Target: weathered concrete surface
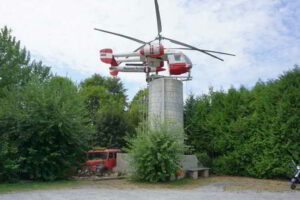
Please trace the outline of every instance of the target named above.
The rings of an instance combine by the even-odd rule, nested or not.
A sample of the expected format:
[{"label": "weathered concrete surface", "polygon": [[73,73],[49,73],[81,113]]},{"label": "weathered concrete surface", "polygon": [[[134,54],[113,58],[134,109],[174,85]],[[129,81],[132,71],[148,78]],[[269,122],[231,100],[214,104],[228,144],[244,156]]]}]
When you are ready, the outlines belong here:
[{"label": "weathered concrete surface", "polygon": [[191,200],[197,200],[201,199],[206,200],[255,200],[286,200],[291,199],[295,200],[300,198],[300,191],[280,192],[266,192],[244,191],[224,191],[220,185],[208,185],[208,186],[191,189],[179,190],[181,189],[141,189],[137,188],[125,189],[99,188],[91,186],[87,187],[87,186],[79,188],[68,189],[50,190],[23,192],[4,194],[0,194],[0,200],[82,200],[86,199],[101,200],[133,200],[131,199],[140,200],[180,200],[184,199]]},{"label": "weathered concrete surface", "polygon": [[168,78],[162,78],[156,79],[150,82],[149,89],[149,98],[148,113],[150,126],[153,127],[162,121],[175,123],[178,128],[183,130],[183,86],[182,81],[177,80]]},{"label": "weathered concrete surface", "polygon": [[185,171],[189,169],[196,168],[199,166],[202,166],[202,164],[200,163],[195,155],[183,155],[181,160],[180,163],[182,167]]},{"label": "weathered concrete surface", "polygon": [[[130,158],[129,159],[128,154],[124,153],[118,153],[117,156],[117,161],[116,166],[114,169],[114,171],[124,173],[132,172],[132,169],[130,169],[129,164],[128,162]],[[180,161],[180,163],[184,170],[185,171],[189,169],[196,168],[200,166],[202,166],[195,155],[183,155]]]},{"label": "weathered concrete surface", "polygon": [[113,170],[116,172],[127,173],[132,171],[129,166],[129,157],[127,153],[117,153],[116,167]]}]

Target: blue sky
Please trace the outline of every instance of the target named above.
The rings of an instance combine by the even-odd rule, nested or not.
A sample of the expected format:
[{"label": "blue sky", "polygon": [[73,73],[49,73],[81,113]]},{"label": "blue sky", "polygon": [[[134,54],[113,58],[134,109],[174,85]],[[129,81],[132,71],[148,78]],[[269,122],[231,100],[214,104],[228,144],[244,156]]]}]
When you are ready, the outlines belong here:
[{"label": "blue sky", "polygon": [[[186,52],[194,64],[192,74],[193,80],[184,85],[186,95],[191,92],[199,95],[207,92],[209,87],[217,89],[227,89],[232,86],[238,87],[242,85],[252,87],[259,79],[263,80],[274,79],[284,72],[292,68],[294,64],[299,63],[300,53],[300,1],[294,0],[229,0],[159,0],[164,36],[188,43],[201,48],[235,53],[237,57],[223,57],[226,62],[221,62],[197,52]],[[136,48],[139,44],[92,30],[96,27],[130,35],[147,41],[153,39],[157,33],[153,0],[116,0],[112,1],[98,0],[83,0],[79,1],[65,0],[25,0],[0,0],[0,26],[8,25],[12,29],[15,36],[31,51],[32,57],[52,67],[52,71],[60,75],[67,76],[78,82],[95,73],[108,76],[108,66],[100,62],[98,53],[99,49],[110,47],[116,52],[129,52]],[[129,99],[140,89],[146,86],[144,74],[121,74],[120,77],[128,91]],[[164,46],[175,46],[165,41]]]}]

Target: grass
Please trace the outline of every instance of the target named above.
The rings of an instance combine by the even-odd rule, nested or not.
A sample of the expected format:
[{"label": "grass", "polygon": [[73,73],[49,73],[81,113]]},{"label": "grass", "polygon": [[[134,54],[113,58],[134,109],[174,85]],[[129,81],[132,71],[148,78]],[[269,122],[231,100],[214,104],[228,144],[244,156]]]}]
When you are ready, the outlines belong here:
[{"label": "grass", "polygon": [[127,182],[127,187],[130,187],[130,184],[137,186],[135,187],[150,188],[160,188],[181,189],[183,190],[188,189],[193,189],[205,186],[212,184],[215,184],[223,188],[224,191],[233,191],[252,190],[260,192],[266,191],[273,192],[279,192],[290,191],[289,181],[285,180],[280,180],[258,179],[246,177],[224,176],[213,176],[208,178],[200,178],[196,180],[191,179],[187,178],[167,183],[146,183],[130,181],[129,184]]},{"label": "grass", "polygon": [[1,183],[0,186],[0,193],[5,193],[19,191],[41,190],[48,189],[60,189],[64,188],[77,187],[87,183],[85,181],[65,180],[63,181],[44,182],[30,181],[26,181],[15,183]]},{"label": "grass", "polygon": [[64,181],[44,182],[28,181],[16,183],[4,183],[0,184],[0,194],[5,193],[21,191],[41,190],[52,189],[78,188],[84,186],[91,187],[104,188],[127,189],[137,189],[141,188],[148,189],[157,189],[161,188],[178,189],[188,189],[200,186],[200,185],[204,185],[208,183],[206,179],[202,179],[199,184],[199,180],[194,180],[187,178],[178,180],[172,182],[162,183],[151,183],[129,180],[125,179],[109,180],[100,180],[96,181],[90,180],[74,180]]},{"label": "grass", "polygon": [[176,180],[171,182],[159,183],[152,183],[136,181],[130,180],[132,181],[127,181],[132,185],[134,185],[140,188],[154,188],[158,189],[161,188],[166,189],[164,188],[173,189],[189,189],[196,188],[200,186],[208,185],[212,181],[208,178],[209,179],[205,178],[196,180],[194,180],[190,178],[183,178],[185,179]]},{"label": "grass", "polygon": [[197,188],[209,185],[218,183],[218,187],[222,187],[226,191],[238,191],[247,190],[264,191],[277,192],[290,191],[288,181],[276,180],[257,179],[244,177],[218,176],[213,176],[208,178],[200,178],[196,180],[191,179],[187,178],[166,183],[149,183],[124,179],[92,181],[94,180],[72,180],[66,181],[44,182],[24,182],[16,183],[8,184],[10,183],[0,184],[0,193],[4,193],[20,191],[42,190],[51,189],[57,190],[58,189],[88,187],[104,188],[123,189],[167,189],[188,190]]},{"label": "grass", "polygon": [[258,179],[246,177],[224,177],[230,184],[225,185],[224,188],[225,191],[233,191],[250,190],[254,190],[260,192],[266,191],[275,192],[279,192],[290,191],[290,186],[288,180],[278,180],[262,179]]}]

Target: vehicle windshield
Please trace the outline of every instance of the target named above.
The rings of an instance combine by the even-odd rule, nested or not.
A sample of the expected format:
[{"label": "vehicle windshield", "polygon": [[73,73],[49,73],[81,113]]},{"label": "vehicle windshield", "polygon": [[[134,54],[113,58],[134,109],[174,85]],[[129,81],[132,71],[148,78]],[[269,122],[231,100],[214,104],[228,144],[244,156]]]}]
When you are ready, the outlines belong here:
[{"label": "vehicle windshield", "polygon": [[182,54],[185,60],[188,64],[192,65],[192,63],[190,59],[189,60],[189,56],[188,58],[185,54]]},{"label": "vehicle windshield", "polygon": [[96,160],[103,159],[107,159],[107,153],[103,152],[97,152],[93,153],[88,153],[88,160]]}]

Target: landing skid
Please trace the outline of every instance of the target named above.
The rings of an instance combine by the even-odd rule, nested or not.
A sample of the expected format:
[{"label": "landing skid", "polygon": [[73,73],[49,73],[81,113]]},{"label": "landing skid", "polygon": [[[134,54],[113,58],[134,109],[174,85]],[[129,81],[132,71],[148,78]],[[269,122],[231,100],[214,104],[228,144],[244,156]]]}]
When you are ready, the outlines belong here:
[{"label": "landing skid", "polygon": [[148,83],[156,79],[163,78],[167,78],[174,79],[182,81],[188,81],[192,80],[192,76],[191,78],[190,74],[187,76],[166,76],[154,74],[150,75],[148,74],[147,73],[146,78],[147,83]]}]

